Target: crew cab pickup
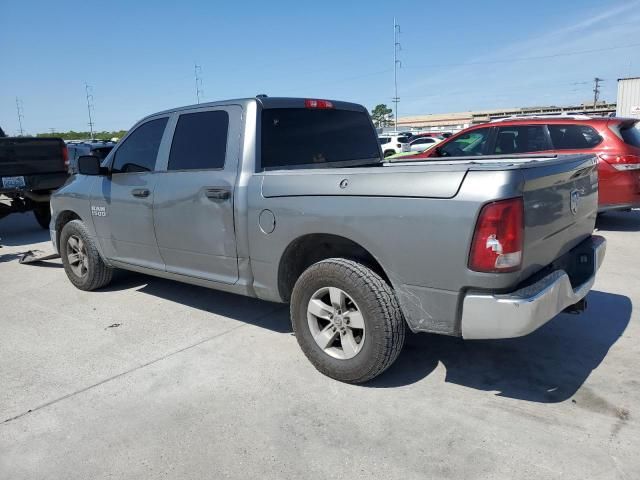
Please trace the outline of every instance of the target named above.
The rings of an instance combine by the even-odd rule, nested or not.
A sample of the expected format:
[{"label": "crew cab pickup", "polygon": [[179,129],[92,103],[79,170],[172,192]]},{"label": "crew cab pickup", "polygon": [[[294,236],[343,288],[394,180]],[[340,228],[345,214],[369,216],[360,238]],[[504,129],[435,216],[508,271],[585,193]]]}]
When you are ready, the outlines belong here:
[{"label": "crew cab pickup", "polygon": [[67,151],[64,141],[59,138],[5,137],[0,139],[0,218],[15,213],[33,211],[36,219],[42,228],[49,229],[50,213],[49,200],[52,192],[63,185],[68,178]]},{"label": "crew cab pickup", "polygon": [[290,305],[292,326],[302,350],[317,369],[335,379],[355,383],[370,380],[392,364],[402,348],[406,329],[476,339],[524,336],[566,309],[580,312],[605,254],[605,239],[592,235],[597,212],[598,176],[594,155],[450,158],[422,163],[385,163],[374,128],[365,107],[347,102],[308,99],[259,97],[195,105],[157,113],[139,121],[101,163],[94,157],[79,157],[79,174],[52,196],[51,240],[61,255],[67,276],[76,287],[88,291],[107,285],[116,267]]}]

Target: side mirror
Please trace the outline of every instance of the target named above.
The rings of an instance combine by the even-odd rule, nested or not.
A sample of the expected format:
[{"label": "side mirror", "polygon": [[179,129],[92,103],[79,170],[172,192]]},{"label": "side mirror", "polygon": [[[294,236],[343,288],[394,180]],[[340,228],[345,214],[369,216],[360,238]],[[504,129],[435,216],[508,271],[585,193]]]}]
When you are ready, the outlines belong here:
[{"label": "side mirror", "polygon": [[78,157],[78,172],[83,175],[101,175],[100,160],[98,157],[87,155]]}]

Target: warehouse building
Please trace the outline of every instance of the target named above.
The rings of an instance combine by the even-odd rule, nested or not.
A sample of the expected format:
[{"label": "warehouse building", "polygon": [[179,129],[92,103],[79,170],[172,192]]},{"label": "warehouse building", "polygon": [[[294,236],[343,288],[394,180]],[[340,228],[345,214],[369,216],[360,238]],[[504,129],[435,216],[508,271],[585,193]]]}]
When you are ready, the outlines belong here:
[{"label": "warehouse building", "polygon": [[405,130],[442,131],[455,132],[475,124],[487,122],[495,119],[527,115],[544,115],[567,114],[610,115],[616,112],[616,103],[599,102],[595,104],[585,104],[562,106],[528,107],[507,109],[500,109],[439,114],[431,114],[398,118],[398,130]]}]

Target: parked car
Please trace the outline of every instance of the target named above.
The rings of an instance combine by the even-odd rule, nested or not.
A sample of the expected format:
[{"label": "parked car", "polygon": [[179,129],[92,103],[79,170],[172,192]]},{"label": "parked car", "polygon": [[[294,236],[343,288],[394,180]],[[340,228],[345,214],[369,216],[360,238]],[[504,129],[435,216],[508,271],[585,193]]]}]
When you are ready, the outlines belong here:
[{"label": "parked car", "polygon": [[443,138],[434,137],[428,136],[430,137],[419,137],[412,140],[408,143],[402,145],[402,152],[423,152],[429,149],[442,142]]},{"label": "parked car", "polygon": [[403,145],[409,143],[409,137],[405,135],[387,135],[383,134],[379,135],[378,139],[383,151],[383,156],[386,157],[402,152]]},{"label": "parked car", "polygon": [[77,161],[80,156],[92,155],[95,156],[101,160],[103,160],[115,145],[115,143],[110,141],[89,141],[75,142],[67,142],[68,155],[69,173],[73,174],[77,173]]},{"label": "parked car", "polygon": [[443,139],[451,136],[451,132],[422,132],[418,133],[415,133],[412,138],[412,139],[425,137],[434,137]]},{"label": "parked car", "polygon": [[50,213],[49,201],[51,193],[65,183],[68,177],[67,149],[63,140],[59,138],[3,137],[0,141],[0,196],[4,196],[4,201],[0,202],[0,218],[10,214],[33,211],[36,219],[40,226],[45,229],[49,229]]},{"label": "parked car", "polygon": [[375,378],[395,361],[403,345],[406,326],[416,332],[432,332],[472,339],[514,337],[528,334],[566,308],[580,312],[604,255],[605,239],[592,235],[597,209],[597,169],[594,155],[573,155],[564,159],[474,158],[469,161],[392,164],[384,161],[367,109],[352,103],[310,99],[258,97],[172,109],[149,116],[134,126],[101,163],[95,156],[79,157],[79,174],[52,196],[52,238],[71,283],[81,290],[95,290],[108,284],[116,267],[290,305],[291,319],[298,343],[312,364],[322,373],[342,381],[357,383]]},{"label": "parked car", "polygon": [[599,185],[599,211],[628,209],[640,206],[640,120],[615,117],[592,117],[578,115],[574,116],[558,116],[511,118],[471,127],[462,131],[441,143],[434,149],[411,158],[462,157],[472,155],[509,155],[526,153],[563,154],[586,153],[598,155]]}]

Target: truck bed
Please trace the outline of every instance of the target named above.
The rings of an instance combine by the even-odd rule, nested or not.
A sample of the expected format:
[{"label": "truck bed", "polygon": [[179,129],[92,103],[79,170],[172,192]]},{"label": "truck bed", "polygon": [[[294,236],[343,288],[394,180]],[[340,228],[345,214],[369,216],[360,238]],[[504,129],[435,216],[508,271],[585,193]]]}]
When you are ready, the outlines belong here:
[{"label": "truck bed", "polygon": [[[568,251],[592,233],[597,213],[597,165],[595,157],[587,155],[548,156],[528,155],[520,156],[465,157],[434,161],[415,161],[386,163],[379,167],[342,168],[295,171],[265,172],[261,190],[264,198],[324,196],[339,197],[420,198],[425,199],[423,217],[426,223],[410,226],[406,232],[425,239],[425,249],[431,241],[439,245],[450,244],[449,250],[458,254],[457,262],[449,258],[447,269],[440,274],[439,281],[451,276],[451,287],[459,282],[461,274],[466,277],[465,284],[470,288],[508,289],[514,286]],[[522,270],[514,273],[489,274],[473,272],[466,268],[466,258],[479,211],[486,202],[523,196],[525,216],[525,240]],[[421,262],[434,268],[441,263],[425,252]],[[577,195],[578,208],[574,214],[571,210],[572,191],[575,200]],[[449,282],[439,282],[439,286],[447,288]],[[407,263],[416,264],[415,260],[408,256]],[[343,180],[347,180],[348,185],[342,189]],[[418,273],[412,281],[425,275]],[[383,215],[395,210],[390,208]],[[457,234],[452,238],[449,231]]]}]

